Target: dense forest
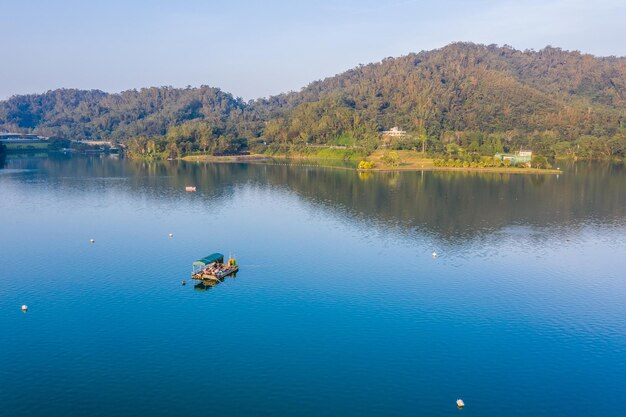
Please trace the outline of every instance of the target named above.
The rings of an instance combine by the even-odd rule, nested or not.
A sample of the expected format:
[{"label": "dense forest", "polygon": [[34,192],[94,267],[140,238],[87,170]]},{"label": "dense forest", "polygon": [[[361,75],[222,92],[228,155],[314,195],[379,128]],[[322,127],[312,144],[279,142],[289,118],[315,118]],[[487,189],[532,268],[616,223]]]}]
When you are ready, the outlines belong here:
[{"label": "dense forest", "polygon": [[299,91],[246,102],[216,88],[206,87],[180,89],[165,87],[126,91],[118,94],[66,89],[55,90],[42,94],[15,96],[0,103],[0,130],[39,134],[72,139],[107,139],[126,143],[131,154],[158,157],[197,153],[233,153],[248,149],[256,151],[277,151],[304,148],[308,145],[358,146],[370,150],[380,145],[382,131],[396,125],[409,134],[393,141],[388,145],[395,149],[418,149],[438,156],[470,152],[486,155],[525,147],[547,157],[598,158],[626,158],[626,58],[601,58],[551,47],[536,51],[519,51],[507,46],[455,43],[440,49],[383,60],[378,63],[359,66],[344,73],[313,83]]}]

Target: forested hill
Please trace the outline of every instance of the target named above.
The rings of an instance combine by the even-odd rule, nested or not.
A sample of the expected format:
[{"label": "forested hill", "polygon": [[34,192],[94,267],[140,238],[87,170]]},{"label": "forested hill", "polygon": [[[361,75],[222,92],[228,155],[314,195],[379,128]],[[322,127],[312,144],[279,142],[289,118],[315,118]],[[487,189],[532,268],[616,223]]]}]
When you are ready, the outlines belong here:
[{"label": "forested hill", "polygon": [[471,131],[505,133],[510,137],[536,133],[549,134],[563,140],[574,140],[584,135],[611,136],[626,125],[626,58],[599,58],[549,47],[537,52],[522,52],[511,48],[460,43],[437,50],[397,58],[388,58],[379,63],[357,67],[337,76],[313,83],[299,92],[272,98],[264,102],[275,109],[271,116],[284,116],[284,124],[277,131],[292,130],[292,136],[310,122],[306,116],[312,113],[322,117],[330,112],[350,112],[361,122],[371,123],[376,130],[396,126],[412,131],[424,129],[430,138]]},{"label": "forested hill", "polygon": [[146,88],[139,91],[131,90],[116,94],[109,94],[96,90],[87,91],[71,89],[59,89],[40,94],[15,96],[6,101],[0,103],[0,128],[5,130],[37,133],[45,135],[79,139],[86,138],[101,138],[123,140],[135,135],[162,135],[169,127],[191,120],[199,120],[218,126],[224,126],[229,120],[237,121],[243,117],[245,105],[240,99],[236,99],[216,88],[204,86],[198,88],[177,89],[172,87]]},{"label": "forested hill", "polygon": [[[291,146],[308,143],[376,145],[381,131],[396,126],[408,131],[415,140],[428,145],[428,149],[437,150],[452,142],[465,147],[471,142],[498,141],[506,146],[531,145],[543,153],[571,151],[572,144],[582,141],[599,153],[618,154],[626,150],[626,58],[604,58],[548,47],[540,51],[519,51],[509,47],[487,46],[457,42],[441,49],[384,60],[378,63],[360,66],[339,75],[315,82],[299,91],[245,103],[218,89],[206,87],[185,89],[153,88],[109,94],[98,91],[57,90],[38,95],[17,96],[0,103],[0,129],[76,138],[110,138],[123,141],[139,136],[175,153],[202,150],[234,150],[262,143]],[[413,146],[402,142],[396,146]]]}]

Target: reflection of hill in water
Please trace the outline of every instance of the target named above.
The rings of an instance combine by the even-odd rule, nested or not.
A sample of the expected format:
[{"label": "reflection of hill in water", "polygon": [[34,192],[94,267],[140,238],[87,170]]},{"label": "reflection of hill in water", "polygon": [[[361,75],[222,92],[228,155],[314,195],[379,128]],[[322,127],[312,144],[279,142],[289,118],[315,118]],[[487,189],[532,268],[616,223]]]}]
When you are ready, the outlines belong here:
[{"label": "reflection of hill in water", "polygon": [[248,184],[261,187],[272,186],[294,191],[303,198],[343,216],[360,221],[380,222],[407,230],[417,229],[444,238],[462,234],[468,236],[513,225],[548,226],[569,228],[590,221],[606,224],[623,224],[626,217],[626,170],[624,166],[598,163],[580,163],[564,168],[565,174],[556,176],[430,172],[383,172],[359,174],[355,171],[329,168],[250,164],[207,164],[176,162],[153,163],[92,157],[75,157],[70,165],[59,159],[8,161],[7,168],[32,168],[44,171],[61,185],[76,186],[77,177],[95,181],[118,179],[126,192],[149,193],[149,197],[161,199],[178,198],[186,185],[196,185],[201,198],[212,199],[230,198],[234,187]]},{"label": "reflection of hill in water", "polygon": [[282,169],[267,176],[268,181],[283,184],[307,198],[334,209],[341,209],[367,220],[374,219],[403,228],[419,229],[443,237],[462,234],[467,236],[512,225],[548,226],[569,228],[591,220],[603,223],[624,223],[626,216],[626,171],[623,166],[603,164],[578,164],[559,177],[538,175],[480,174],[466,172],[406,172],[372,173],[360,175],[354,172],[323,169],[313,170]]}]

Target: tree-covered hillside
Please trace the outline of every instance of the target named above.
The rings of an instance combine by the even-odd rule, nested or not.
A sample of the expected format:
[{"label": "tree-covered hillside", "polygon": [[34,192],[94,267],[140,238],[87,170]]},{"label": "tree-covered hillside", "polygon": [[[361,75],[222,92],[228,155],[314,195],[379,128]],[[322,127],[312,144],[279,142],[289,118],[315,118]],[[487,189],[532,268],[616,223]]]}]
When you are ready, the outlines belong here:
[{"label": "tree-covered hillside", "polygon": [[[589,141],[593,138],[602,138],[604,143],[623,138],[626,125],[626,59],[599,58],[549,47],[536,53],[532,51],[521,52],[508,47],[485,46],[470,44],[452,44],[442,49],[398,58],[388,58],[379,63],[361,66],[334,77],[313,83],[300,92],[274,97],[261,103],[273,109],[267,115],[275,137],[285,141],[310,140],[324,140],[325,135],[317,133],[320,128],[328,126],[319,110],[332,111],[334,123],[352,118],[354,131],[343,122],[341,133],[364,137],[359,130],[368,129],[374,133],[392,126],[399,126],[417,135],[424,134],[432,144],[457,142],[462,146],[479,132],[483,138],[495,133],[505,144],[560,146],[559,142]],[[331,124],[331,131],[337,128]]]},{"label": "tree-covered hillside", "polygon": [[442,154],[455,147],[492,150],[497,142],[504,148],[529,147],[541,154],[586,157],[623,157],[626,153],[626,58],[600,58],[550,47],[537,51],[519,51],[509,47],[487,46],[456,42],[441,49],[395,58],[386,58],[381,62],[357,67],[339,75],[315,82],[299,91],[246,103],[218,89],[207,87],[180,89],[166,87],[127,91],[119,94],[109,94],[98,91],[56,90],[44,94],[17,96],[0,103],[0,129],[74,138],[102,138],[129,142],[134,152],[176,155],[183,153],[236,151],[250,146],[291,147],[309,144],[360,145],[372,148],[379,144],[381,131],[396,125],[409,132],[408,137],[392,142],[392,147],[421,149]]},{"label": "tree-covered hillside", "polygon": [[15,96],[0,104],[0,122],[4,130],[29,131],[47,135],[81,138],[94,138],[124,139],[139,133],[148,135],[163,134],[169,126],[179,124],[192,119],[200,119],[216,125],[222,125],[231,119],[236,119],[242,117],[245,104],[231,95],[214,88],[203,86],[199,88],[178,89],[165,87],[126,91],[119,94],[108,94],[98,90],[86,91],[67,89],[60,89],[41,94]]}]

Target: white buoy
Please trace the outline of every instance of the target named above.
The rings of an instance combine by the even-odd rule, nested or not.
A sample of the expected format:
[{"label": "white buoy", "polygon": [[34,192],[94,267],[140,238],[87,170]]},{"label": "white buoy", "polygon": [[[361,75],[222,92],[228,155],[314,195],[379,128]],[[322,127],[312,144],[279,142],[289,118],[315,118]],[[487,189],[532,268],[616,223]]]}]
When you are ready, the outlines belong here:
[{"label": "white buoy", "polygon": [[432,254],[433,259],[434,258],[437,258],[438,256],[438,254],[434,251]]},{"label": "white buoy", "polygon": [[168,237],[169,235],[169,238],[173,238],[173,233],[169,233]]},{"label": "white buoy", "polygon": [[456,402],[458,408],[464,408],[465,405],[462,399],[457,399]]},{"label": "white buoy", "polygon": [[90,241],[88,241],[92,244],[95,243],[95,239],[90,239]]},{"label": "white buoy", "polygon": [[26,305],[22,305],[21,308],[22,311],[25,312],[28,310],[28,306]]}]

